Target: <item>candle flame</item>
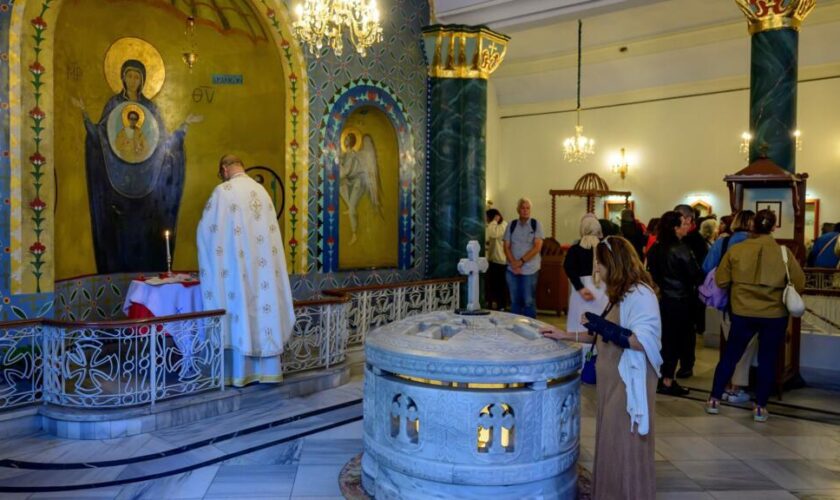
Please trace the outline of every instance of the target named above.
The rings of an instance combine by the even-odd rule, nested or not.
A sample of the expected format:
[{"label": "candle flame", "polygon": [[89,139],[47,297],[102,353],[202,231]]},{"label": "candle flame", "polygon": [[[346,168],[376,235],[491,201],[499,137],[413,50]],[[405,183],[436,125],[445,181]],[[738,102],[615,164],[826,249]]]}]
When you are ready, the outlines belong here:
[{"label": "candle flame", "polygon": [[170,236],[170,232],[169,230],[165,230],[165,237],[169,237]]}]

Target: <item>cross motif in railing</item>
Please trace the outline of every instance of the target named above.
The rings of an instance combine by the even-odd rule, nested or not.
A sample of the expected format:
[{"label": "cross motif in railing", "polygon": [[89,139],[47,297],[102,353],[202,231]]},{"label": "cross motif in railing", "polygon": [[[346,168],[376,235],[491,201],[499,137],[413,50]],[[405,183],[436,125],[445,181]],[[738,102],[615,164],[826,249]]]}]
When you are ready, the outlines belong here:
[{"label": "cross motif in railing", "polygon": [[102,392],[102,383],[116,378],[118,371],[119,361],[114,354],[104,354],[103,347],[103,341],[93,340],[86,340],[75,344],[74,350],[68,351],[64,369],[68,379],[75,380],[76,392],[96,394]]}]

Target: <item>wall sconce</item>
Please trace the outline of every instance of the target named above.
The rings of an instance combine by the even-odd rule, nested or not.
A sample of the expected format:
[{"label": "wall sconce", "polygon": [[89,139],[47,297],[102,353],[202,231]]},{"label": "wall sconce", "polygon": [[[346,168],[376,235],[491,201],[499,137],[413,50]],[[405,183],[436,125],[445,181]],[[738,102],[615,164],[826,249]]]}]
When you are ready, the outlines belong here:
[{"label": "wall sconce", "polygon": [[741,137],[740,147],[739,149],[740,153],[744,155],[746,161],[749,162],[749,157],[750,145],[753,138],[750,132],[742,132]]},{"label": "wall sconce", "polygon": [[191,16],[186,19],[185,35],[186,41],[186,47],[185,52],[182,53],[182,61],[189,67],[190,72],[197,61],[198,57],[195,48],[196,48],[195,37],[195,18]]},{"label": "wall sconce", "polygon": [[801,132],[798,128],[792,134],[792,135],[794,139],[795,147],[795,151],[800,152],[798,151],[802,151],[802,147]]},{"label": "wall sconce", "polygon": [[611,168],[613,173],[619,174],[622,180],[624,180],[629,170],[630,164],[626,156],[626,152],[625,148],[621,148],[619,155],[613,157],[611,163]]}]

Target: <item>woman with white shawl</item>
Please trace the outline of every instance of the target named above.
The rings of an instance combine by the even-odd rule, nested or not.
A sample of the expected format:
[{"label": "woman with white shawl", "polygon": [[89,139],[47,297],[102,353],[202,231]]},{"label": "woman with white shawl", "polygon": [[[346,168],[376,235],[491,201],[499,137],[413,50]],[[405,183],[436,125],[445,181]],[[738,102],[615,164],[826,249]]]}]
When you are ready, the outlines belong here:
[{"label": "woman with white shawl", "polygon": [[[610,304],[603,315],[587,313],[585,326],[590,334],[597,335],[597,347],[599,354],[596,362],[597,384],[597,408],[595,460],[593,474],[593,499],[653,499],[656,495],[654,451],[654,411],[656,388],[661,362],[661,325],[659,308],[652,278],[643,266],[630,242],[621,237],[609,236],[596,245],[597,268],[607,287],[607,295]],[[574,340],[574,333],[552,329],[542,332],[545,336],[560,340]]]}]

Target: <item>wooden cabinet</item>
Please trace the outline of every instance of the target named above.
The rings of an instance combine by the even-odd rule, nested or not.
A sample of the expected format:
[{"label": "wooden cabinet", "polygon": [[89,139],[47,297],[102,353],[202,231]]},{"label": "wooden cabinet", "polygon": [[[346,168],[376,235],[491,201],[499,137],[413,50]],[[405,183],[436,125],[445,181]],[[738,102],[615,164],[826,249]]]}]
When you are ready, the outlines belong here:
[{"label": "wooden cabinet", "polygon": [[563,268],[566,251],[555,239],[549,237],[544,240],[541,255],[541,268],[538,278],[536,296],[537,309],[544,310],[554,310],[559,315],[567,313],[569,296],[569,281]]},{"label": "wooden cabinet", "polygon": [[[786,171],[767,158],[761,157],[740,171],[724,178],[729,190],[731,208],[733,212],[746,209],[756,211],[767,208],[776,212],[777,220],[776,230],[773,235],[777,242],[787,246],[802,265],[805,260],[804,229],[805,225],[807,173],[793,173]],[[785,338],[784,348],[779,354],[776,369],[777,390],[780,398],[784,387],[796,387],[802,383],[799,370],[801,321],[798,317],[790,319]]]}]

